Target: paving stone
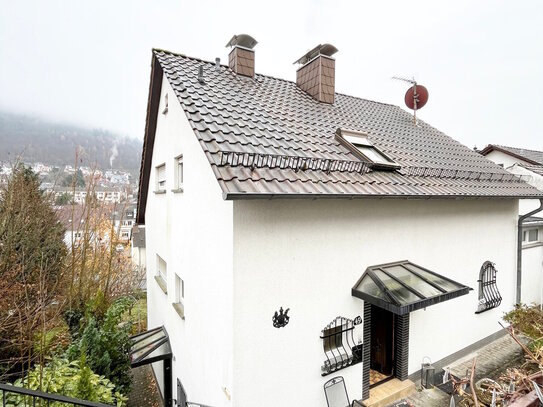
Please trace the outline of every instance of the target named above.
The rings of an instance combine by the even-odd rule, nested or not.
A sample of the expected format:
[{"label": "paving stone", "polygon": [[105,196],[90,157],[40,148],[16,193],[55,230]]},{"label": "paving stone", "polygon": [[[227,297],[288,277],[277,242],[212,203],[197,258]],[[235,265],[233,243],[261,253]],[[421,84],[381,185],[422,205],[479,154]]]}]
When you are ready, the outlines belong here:
[{"label": "paving stone", "polygon": [[158,407],[162,406],[162,402],[158,387],[151,369],[151,365],[145,365],[132,370],[133,378],[133,386],[127,403],[127,407]]}]

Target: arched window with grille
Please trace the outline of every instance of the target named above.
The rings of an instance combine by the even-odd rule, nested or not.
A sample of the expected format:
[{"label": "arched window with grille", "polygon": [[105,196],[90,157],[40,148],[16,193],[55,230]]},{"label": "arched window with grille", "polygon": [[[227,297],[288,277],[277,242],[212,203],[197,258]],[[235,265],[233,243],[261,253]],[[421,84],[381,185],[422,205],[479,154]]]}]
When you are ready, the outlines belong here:
[{"label": "arched window with grille", "polygon": [[478,307],[476,312],[477,314],[499,306],[501,304],[502,298],[497,287],[496,278],[497,271],[494,264],[487,260],[481,267],[478,281],[479,285],[479,296]]}]

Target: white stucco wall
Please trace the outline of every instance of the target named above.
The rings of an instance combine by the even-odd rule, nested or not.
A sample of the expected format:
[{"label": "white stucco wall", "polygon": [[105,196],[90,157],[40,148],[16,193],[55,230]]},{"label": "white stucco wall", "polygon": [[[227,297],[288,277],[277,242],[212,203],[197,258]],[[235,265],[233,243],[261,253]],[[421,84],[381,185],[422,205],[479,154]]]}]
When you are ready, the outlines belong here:
[{"label": "white stucco wall", "polygon": [[[173,363],[173,397],[176,398],[176,378],[180,378],[190,400],[219,407],[230,405],[225,393],[230,391],[232,384],[232,245],[232,203],[222,201],[222,193],[203,152],[169,83],[164,77],[155,140],[146,211],[146,246],[147,268],[148,328],[164,325],[169,333],[172,350],[175,356]],[[175,300],[175,273],[185,281],[185,320],[181,318],[171,305]],[[184,167],[183,193],[172,193],[174,174],[174,158],[183,153]],[[157,273],[157,254],[167,262],[168,293],[164,294],[154,278]],[[166,194],[155,194],[155,166],[166,164]],[[169,109],[167,115],[163,115],[165,92],[169,95]]]},{"label": "white stucco wall", "polygon": [[[537,243],[535,244],[529,244],[524,247],[522,256],[522,282],[523,280],[521,295],[522,302],[528,304],[534,303],[541,304],[543,297],[543,243]],[[543,232],[543,228],[539,228],[539,237]]]},{"label": "white stucco wall", "polygon": [[[234,385],[233,399],[235,406],[257,406],[326,405],[322,385],[332,376],[320,377],[320,367],[324,359],[321,329],[338,315],[352,318],[363,313],[363,301],[351,296],[351,288],[368,266],[406,259],[475,288],[468,295],[411,313],[410,322],[409,374],[418,370],[423,356],[438,360],[499,330],[498,322],[505,311],[511,308],[515,299],[515,248],[518,205],[516,200],[448,200],[444,201],[372,200],[283,200],[267,201],[235,201],[234,206]],[[495,262],[498,270],[498,286],[503,298],[501,307],[476,315],[478,291],[477,283],[480,267],[486,259]],[[358,364],[336,372],[345,378],[350,398],[361,398],[362,365]],[[285,328],[273,329],[271,317],[281,307],[290,308],[290,322]]]},{"label": "white stucco wall", "polygon": [[517,163],[529,164],[528,162],[504,153],[500,151],[493,150],[489,154],[485,155],[486,158],[496,163],[496,164],[503,165],[504,169],[510,167]]}]

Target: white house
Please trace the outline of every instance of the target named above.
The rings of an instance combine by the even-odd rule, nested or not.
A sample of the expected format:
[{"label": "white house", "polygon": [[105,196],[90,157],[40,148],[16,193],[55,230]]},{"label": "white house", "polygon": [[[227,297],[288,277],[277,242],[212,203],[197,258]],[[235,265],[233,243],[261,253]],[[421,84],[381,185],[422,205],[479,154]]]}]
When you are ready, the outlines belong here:
[{"label": "white house", "polygon": [[254,39],[244,35],[232,38],[228,66],[161,50],[153,50],[150,91],[140,178],[137,223],[145,226],[147,269],[148,327],[165,327],[172,356],[164,366],[154,365],[159,383],[171,376],[162,388],[167,404],[184,399],[212,406],[258,407],[327,406],[323,386],[332,377],[343,376],[350,399],[367,399],[381,380],[405,381],[416,376],[425,355],[436,363],[495,336],[503,313],[515,304],[518,198],[543,198],[543,193],[424,122],[414,125],[412,115],[400,108],[335,92],[335,48],[325,43],[300,58],[295,82],[254,73]]},{"label": "white house", "polygon": [[[519,219],[522,223],[522,250],[522,278],[531,283],[522,285],[522,302],[543,304],[543,211],[539,212],[541,205],[540,201],[536,199],[524,199],[519,201],[519,216],[525,219]],[[528,183],[543,192],[543,152],[539,151],[505,146],[490,144],[480,151],[482,155],[503,167],[508,171],[521,177]],[[524,217],[532,212],[532,216]]]}]

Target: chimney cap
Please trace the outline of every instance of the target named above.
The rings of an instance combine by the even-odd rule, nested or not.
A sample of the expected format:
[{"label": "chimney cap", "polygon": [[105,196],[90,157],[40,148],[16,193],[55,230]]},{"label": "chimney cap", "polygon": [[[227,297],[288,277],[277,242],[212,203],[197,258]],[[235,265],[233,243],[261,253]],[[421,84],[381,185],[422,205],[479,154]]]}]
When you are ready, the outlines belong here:
[{"label": "chimney cap", "polygon": [[254,38],[247,34],[240,34],[238,35],[234,35],[230,41],[226,44],[226,47],[231,47],[238,46],[249,49],[253,49],[256,44],[258,43]]},{"label": "chimney cap", "polygon": [[324,44],[320,44],[308,52],[296,61],[295,60],[294,64],[298,63],[303,65],[307,63],[319,55],[329,56],[329,57],[336,53],[339,50],[334,46],[330,44],[326,43]]}]

